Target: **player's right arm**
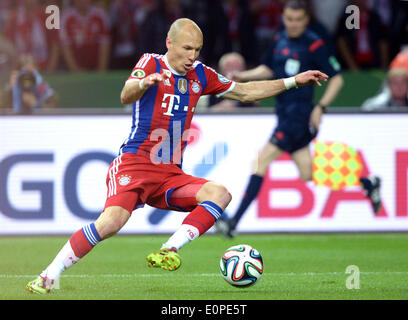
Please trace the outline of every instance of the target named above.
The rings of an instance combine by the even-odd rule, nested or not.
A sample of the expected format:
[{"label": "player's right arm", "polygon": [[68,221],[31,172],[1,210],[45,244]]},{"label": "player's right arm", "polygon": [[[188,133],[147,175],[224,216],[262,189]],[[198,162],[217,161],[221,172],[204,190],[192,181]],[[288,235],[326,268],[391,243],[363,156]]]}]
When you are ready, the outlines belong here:
[{"label": "player's right arm", "polygon": [[321,86],[320,80],[325,82],[329,79],[327,75],[317,70],[309,70],[290,78],[273,80],[259,81],[252,81],[245,83],[236,83],[232,90],[226,92],[223,96],[223,98],[237,100],[246,103],[257,101],[269,98],[277,95],[293,87],[306,86],[304,85],[314,84]]},{"label": "player's right arm", "polygon": [[124,86],[121,93],[121,100],[122,104],[131,104],[139,100],[147,89],[153,86],[158,84],[163,81],[163,75],[156,73],[154,73],[140,80],[135,79],[131,81],[127,81]]},{"label": "player's right arm", "polygon": [[147,89],[159,83],[164,80],[163,75],[156,73],[156,64],[155,60],[151,54],[144,54],[133,69],[131,74],[125,84],[123,88],[120,96],[122,104],[131,104],[139,100]]}]

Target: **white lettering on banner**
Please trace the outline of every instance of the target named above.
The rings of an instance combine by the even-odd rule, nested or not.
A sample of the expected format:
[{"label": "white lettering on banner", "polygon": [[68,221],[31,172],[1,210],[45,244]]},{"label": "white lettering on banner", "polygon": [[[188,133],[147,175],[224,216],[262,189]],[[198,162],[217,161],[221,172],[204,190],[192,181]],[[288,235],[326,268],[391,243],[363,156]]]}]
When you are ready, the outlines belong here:
[{"label": "white lettering on banner", "polygon": [[[99,116],[63,117],[49,116],[28,118],[17,116],[0,118],[0,136],[8,138],[0,140],[0,234],[11,234],[72,233],[82,226],[84,220],[92,220],[99,214],[105,202],[107,189],[105,182],[109,164],[115,156],[119,144],[129,133],[129,115],[115,117]],[[311,183],[304,183],[296,176],[297,170],[289,156],[283,156],[271,165],[258,198],[248,209],[239,226],[238,232],[281,232],[395,231],[408,231],[408,132],[405,128],[408,118],[406,114],[356,115],[336,115],[330,114],[325,117],[318,137],[319,141],[339,141],[352,146],[362,154],[366,174],[379,175],[383,181],[381,193],[384,209],[378,216],[374,215],[370,204],[359,186],[337,191],[315,186]],[[226,211],[233,213],[238,206],[250,175],[252,162],[276,124],[275,115],[197,115],[194,120],[194,143],[187,147],[183,157],[183,170],[187,173],[221,183],[227,187],[234,198]],[[122,233],[168,233],[176,230],[186,215],[178,212],[171,213],[159,223],[154,224],[148,218],[155,209],[145,206],[128,222]],[[181,103],[174,95],[166,98],[166,112],[174,114],[174,107]],[[217,158],[215,152],[211,152],[217,145],[226,147],[222,157]],[[190,141],[186,130],[180,140]],[[173,155],[181,158],[181,151],[173,150]],[[182,129],[176,125],[174,129],[179,136]],[[21,128],[30,133],[22,138]],[[98,133],[97,140],[93,133]],[[275,201],[277,194],[280,201]]]}]

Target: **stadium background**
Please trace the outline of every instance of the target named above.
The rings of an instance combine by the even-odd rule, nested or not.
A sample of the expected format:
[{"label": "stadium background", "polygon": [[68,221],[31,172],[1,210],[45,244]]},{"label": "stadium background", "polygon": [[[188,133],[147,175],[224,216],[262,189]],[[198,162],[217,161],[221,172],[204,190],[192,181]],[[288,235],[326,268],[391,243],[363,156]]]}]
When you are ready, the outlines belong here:
[{"label": "stadium background", "polygon": [[[383,178],[381,195],[384,208],[377,217],[373,214],[369,203],[357,187],[334,191],[301,182],[294,166],[285,155],[270,167],[267,180],[259,198],[249,209],[238,229],[243,235],[233,241],[249,242],[265,252],[265,263],[275,268],[255,296],[247,294],[237,295],[222,287],[227,293],[213,296],[180,294],[175,295],[170,291],[163,296],[130,296],[145,299],[191,299],[257,299],[282,298],[281,292],[269,293],[268,280],[282,289],[294,285],[285,298],[341,298],[406,298],[406,257],[404,243],[408,229],[408,130],[408,107],[384,108],[369,112],[362,111],[361,104],[368,98],[374,96],[385,82],[389,63],[408,41],[406,29],[397,30],[394,23],[404,10],[393,5],[404,1],[367,1],[381,18],[389,32],[387,37],[389,52],[386,65],[358,66],[358,70],[352,70],[342,60],[336,45],[336,30],[321,10],[337,12],[337,24],[346,6],[354,1],[325,1],[324,9],[319,10],[319,1],[311,1],[315,20],[323,25],[332,41],[334,53],[342,63],[345,85],[323,120],[319,141],[338,141],[354,147],[362,154],[367,171]],[[0,265],[0,282],[6,287],[20,279],[8,294],[0,289],[0,298],[25,298],[19,291],[33,272],[37,272],[74,231],[96,218],[104,204],[106,191],[105,179],[108,166],[128,132],[131,122],[130,108],[120,104],[120,91],[133,66],[119,67],[114,58],[117,25],[108,20],[111,54],[107,69],[72,71],[65,63],[61,53],[54,69],[39,68],[44,78],[59,96],[59,107],[52,109],[41,108],[29,114],[18,114],[9,106],[0,106],[0,236],[4,257]],[[142,52],[162,52],[163,38],[173,18],[182,15],[196,19],[206,35],[202,60],[215,68],[222,54],[233,50],[243,53],[249,67],[258,65],[265,39],[262,26],[256,23],[263,4],[271,10],[265,10],[272,17],[267,27],[266,38],[280,28],[280,1],[136,1],[123,1],[123,3],[133,3],[135,12],[146,23],[138,25],[131,60],[136,62]],[[275,124],[274,99],[268,99],[251,108],[238,108],[232,111],[214,112],[211,107],[199,109],[192,124],[200,133],[200,139],[187,149],[183,166],[186,172],[218,181],[226,185],[234,196],[228,211],[234,212],[244,189],[253,157],[265,142]],[[162,212],[146,207],[134,213],[122,234],[167,234],[173,232],[184,218],[182,213]],[[337,295],[326,294],[324,290],[332,288],[339,283],[343,286],[344,269],[350,261],[369,271],[365,277],[374,291],[350,296],[347,291]],[[328,236],[288,238],[277,235],[273,239],[260,235],[244,237],[246,233],[363,232],[369,231],[403,232],[399,234],[350,238],[332,234]],[[123,262],[127,259],[126,249],[139,244],[148,251],[154,242],[165,241],[162,235],[155,238],[124,238],[103,244],[110,255],[119,254]],[[0,40],[14,41],[6,32],[9,19],[22,1],[0,0]],[[220,249],[236,243],[204,238],[193,249],[200,245],[216,267]],[[6,87],[13,64],[20,54],[17,49],[11,57],[6,51],[1,55],[0,84]],[[94,288],[96,279],[83,279],[89,295],[79,296],[72,290],[59,298],[108,298]],[[315,272],[323,272],[323,291],[302,293]],[[121,5],[122,1],[92,1],[111,19],[116,5]],[[112,273],[107,266],[90,272],[83,264],[67,276],[75,280],[84,273]],[[28,1],[44,9],[41,5],[58,4],[62,15],[73,3],[69,1],[34,1]],[[34,245],[43,247],[45,251],[34,258],[32,263],[21,263]],[[344,254],[340,265],[327,263],[327,253],[335,250]],[[234,29],[234,8],[240,12],[245,31]],[[180,277],[199,272],[218,272],[186,267]],[[224,17],[224,31],[214,36],[215,21],[221,21]],[[119,279],[124,288],[129,278],[117,276],[104,282],[106,286]],[[118,274],[131,264],[144,258],[135,254],[132,261],[117,269]],[[150,28],[151,44],[141,37],[144,28]],[[186,248],[185,257],[190,264],[194,261],[192,251]],[[321,248],[321,256],[310,254],[310,247]],[[322,94],[324,88],[316,88],[316,103]],[[6,237],[10,235],[40,235],[44,237]],[[374,289],[382,281],[386,283],[384,291]],[[96,262],[103,254],[101,249],[93,255]],[[110,297],[129,298],[112,292]],[[60,238],[46,238],[50,235],[65,235]],[[171,280],[179,283],[183,279],[176,276]],[[248,45],[249,39],[256,40],[256,44]],[[408,18],[402,15],[404,28]],[[319,258],[309,264],[309,257]],[[57,41],[57,46],[62,50],[62,43]],[[158,287],[162,278],[157,275]],[[374,256],[365,256],[370,250]]]},{"label": "stadium background", "polygon": [[[87,220],[95,219],[103,206],[105,197],[105,173],[110,161],[114,157],[130,126],[130,106],[120,105],[119,93],[133,65],[123,68],[117,68],[125,60],[117,58],[118,48],[129,39],[119,32],[124,25],[132,35],[133,55],[128,63],[138,60],[138,54],[145,51],[162,52],[164,37],[173,18],[184,14],[196,19],[202,25],[205,36],[205,45],[200,59],[215,68],[222,54],[235,50],[244,55],[248,67],[258,64],[265,40],[282,27],[281,17],[282,1],[113,1],[86,1],[106,25],[95,37],[110,40],[110,58],[106,70],[71,71],[63,56],[69,25],[64,17],[75,8],[83,7],[85,2],[24,0],[16,2],[2,1],[2,38],[14,44],[17,54],[30,53],[29,46],[23,47],[13,36],[18,37],[25,22],[13,22],[14,13],[28,19],[27,7],[34,12],[44,11],[46,5],[57,4],[61,8],[61,30],[44,30],[51,33],[47,46],[58,45],[59,58],[54,70],[38,63],[40,72],[59,97],[59,106],[55,109],[37,109],[29,116],[16,114],[12,108],[1,108],[0,189],[0,234],[49,233],[71,233]],[[272,165],[270,171],[280,173],[275,177],[271,174],[258,202],[252,206],[240,227],[241,231],[408,231],[407,186],[407,139],[404,124],[408,115],[404,107],[385,108],[369,113],[361,111],[360,105],[380,89],[386,78],[388,66],[382,65],[380,56],[371,67],[361,65],[357,71],[342,62],[345,86],[325,117],[318,141],[338,141],[356,148],[363,156],[367,171],[383,178],[382,196],[385,209],[377,216],[373,215],[368,202],[355,189],[332,192],[308,183],[303,190],[295,169],[287,157]],[[244,189],[253,155],[261,148],[274,126],[274,98],[249,108],[236,108],[231,111],[213,112],[210,105],[199,108],[193,123],[200,131],[200,140],[187,150],[184,168],[187,172],[222,182],[232,191],[234,199],[228,210],[234,210]],[[329,1],[324,5],[316,1],[310,1],[313,22],[340,61],[344,61],[337,42],[342,32],[342,16],[347,5],[366,3],[381,20],[388,35],[388,39],[377,37],[377,41],[387,41],[389,64],[403,46],[407,37],[396,33],[395,19],[401,18],[393,1]],[[173,231],[183,218],[181,213],[160,213],[150,208],[146,208],[135,214],[123,232],[148,233]],[[13,64],[2,63],[2,83],[6,83]],[[200,14],[211,12],[225,18],[222,24]],[[338,23],[329,23],[323,12],[332,12]],[[162,15],[164,22],[157,24],[151,23],[151,18]],[[316,88],[316,103],[322,94],[324,88]],[[219,43],[218,47],[209,50],[208,45]],[[11,63],[17,59],[3,54]],[[83,47],[85,54],[94,47]],[[12,33],[13,23],[20,28]],[[145,30],[149,30],[150,37],[144,37]],[[278,187],[286,182],[290,187]],[[27,43],[31,40],[20,35]],[[215,35],[213,27],[220,31]]]}]

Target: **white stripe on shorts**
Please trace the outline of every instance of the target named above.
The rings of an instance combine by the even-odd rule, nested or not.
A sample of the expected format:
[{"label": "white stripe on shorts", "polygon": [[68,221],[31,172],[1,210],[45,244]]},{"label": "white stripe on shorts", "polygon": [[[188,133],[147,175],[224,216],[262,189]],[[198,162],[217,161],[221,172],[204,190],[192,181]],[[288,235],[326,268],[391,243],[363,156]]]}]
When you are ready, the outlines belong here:
[{"label": "white stripe on shorts", "polygon": [[119,155],[118,157],[114,159],[113,164],[109,171],[109,178],[108,193],[108,197],[110,197],[114,195],[116,195],[117,191],[116,176],[119,170],[119,165],[120,165],[122,161],[121,159],[122,155]]}]

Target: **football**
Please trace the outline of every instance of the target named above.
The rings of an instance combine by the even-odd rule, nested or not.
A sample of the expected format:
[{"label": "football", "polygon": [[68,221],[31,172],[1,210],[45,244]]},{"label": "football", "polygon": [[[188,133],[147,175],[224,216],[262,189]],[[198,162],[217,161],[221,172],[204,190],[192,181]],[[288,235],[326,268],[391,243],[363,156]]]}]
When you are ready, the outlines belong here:
[{"label": "football", "polygon": [[220,269],[222,277],[230,284],[239,287],[247,287],[257,283],[263,272],[263,262],[261,254],[256,249],[249,245],[241,244],[230,247],[226,250],[222,256],[220,262]]}]

